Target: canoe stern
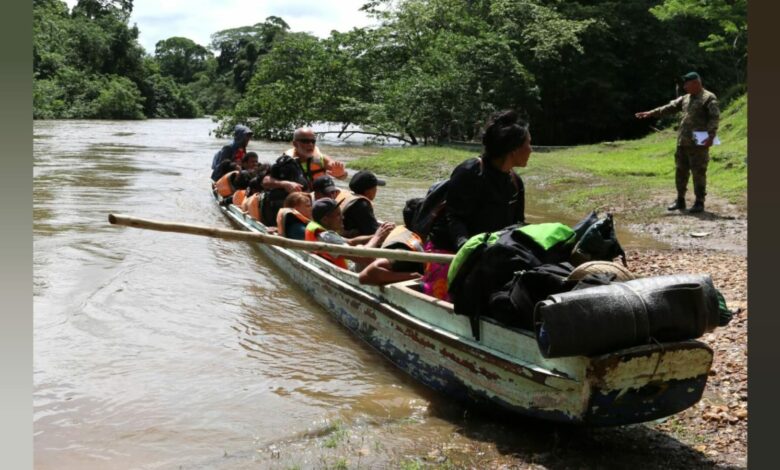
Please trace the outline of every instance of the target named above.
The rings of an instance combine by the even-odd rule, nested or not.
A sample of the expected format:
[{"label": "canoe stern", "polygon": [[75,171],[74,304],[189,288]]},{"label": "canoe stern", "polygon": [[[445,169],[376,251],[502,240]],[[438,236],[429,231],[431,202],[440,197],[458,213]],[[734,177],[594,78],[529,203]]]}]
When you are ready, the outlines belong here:
[{"label": "canoe stern", "polygon": [[601,426],[629,424],[649,421],[675,414],[692,406],[701,399],[713,360],[713,352],[709,347],[699,341],[685,341],[677,343],[638,347],[594,358],[588,370],[588,379],[591,385],[591,394],[585,421],[591,425]]}]

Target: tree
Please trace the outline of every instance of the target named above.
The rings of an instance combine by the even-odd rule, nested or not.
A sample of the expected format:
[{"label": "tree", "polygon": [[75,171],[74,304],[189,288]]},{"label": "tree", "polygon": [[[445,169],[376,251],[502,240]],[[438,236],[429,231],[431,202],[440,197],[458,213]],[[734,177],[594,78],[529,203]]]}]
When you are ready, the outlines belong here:
[{"label": "tree", "polygon": [[232,73],[234,87],[241,93],[244,92],[249,81],[254,73],[257,61],[262,56],[271,50],[275,42],[281,39],[289,30],[289,26],[280,17],[270,16],[264,22],[249,26],[229,29],[216,32],[212,35],[211,50],[219,51],[218,60],[218,73]]},{"label": "tree", "polygon": [[259,60],[257,70],[250,82],[245,96],[236,106],[231,120],[226,125],[231,128],[234,122],[245,121],[251,117],[256,117],[253,127],[257,135],[274,139],[289,139],[292,129],[319,119],[321,110],[318,106],[319,95],[317,67],[325,60],[325,51],[318,39],[306,33],[289,33]]},{"label": "tree", "polygon": [[139,91],[133,82],[124,77],[113,76],[108,79],[96,100],[96,114],[94,117],[105,119],[144,119],[142,100],[144,101]]},{"label": "tree", "polygon": [[133,5],[133,0],[79,0],[73,9],[72,13],[74,17],[79,16],[83,16],[92,19],[108,16],[118,16],[122,21],[127,21],[132,13]]},{"label": "tree", "polygon": [[662,21],[668,21],[680,17],[686,17],[699,18],[717,25],[720,31],[712,32],[699,44],[708,52],[728,51],[732,58],[737,81],[744,81],[746,71],[747,53],[747,0],[665,0],[662,4],[652,7],[650,12]]},{"label": "tree", "polygon": [[35,0],[33,5],[33,65],[34,77],[40,79],[47,79],[53,77],[67,62],[68,51],[66,46],[69,35],[69,14],[67,5],[64,1],[56,0]]},{"label": "tree", "polygon": [[172,37],[157,42],[155,49],[155,57],[159,64],[161,73],[171,77],[179,83],[185,84],[193,81],[196,74],[205,71],[207,66],[206,64],[209,58],[213,57],[213,54],[204,47],[187,38],[181,37]]}]

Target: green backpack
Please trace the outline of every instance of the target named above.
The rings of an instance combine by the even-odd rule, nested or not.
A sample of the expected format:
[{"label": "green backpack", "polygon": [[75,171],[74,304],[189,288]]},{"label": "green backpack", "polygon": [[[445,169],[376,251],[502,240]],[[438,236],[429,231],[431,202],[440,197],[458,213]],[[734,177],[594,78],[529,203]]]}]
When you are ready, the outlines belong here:
[{"label": "green backpack", "polygon": [[525,235],[543,250],[547,251],[562,244],[568,244],[573,246],[576,241],[576,233],[564,223],[552,223],[530,224],[519,227],[515,226],[504,229],[500,231],[479,234],[471,237],[458,251],[450,265],[448,273],[448,288],[450,289],[459,284],[458,279],[463,279],[480,258],[482,253],[487,247],[492,245],[504,234],[510,231],[518,231]]}]

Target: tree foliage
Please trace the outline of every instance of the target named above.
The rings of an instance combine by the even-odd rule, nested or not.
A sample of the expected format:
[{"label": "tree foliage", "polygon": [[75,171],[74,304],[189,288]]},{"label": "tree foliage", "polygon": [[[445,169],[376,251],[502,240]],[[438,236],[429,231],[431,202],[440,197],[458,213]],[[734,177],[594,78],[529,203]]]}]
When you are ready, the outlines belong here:
[{"label": "tree foliage", "polygon": [[[746,18],[739,1],[636,0],[628,3],[616,0],[376,0],[367,2],[362,9],[377,20],[378,25],[296,43],[277,42],[262,61],[248,87],[224,124],[254,119],[255,132],[270,137],[288,135],[294,126],[315,121],[333,121],[358,124],[372,131],[396,135],[410,141],[436,142],[477,139],[484,119],[492,111],[504,108],[521,109],[532,123],[535,143],[561,145],[636,137],[648,131],[647,123],[636,120],[633,113],[667,102],[678,94],[679,77],[690,69],[701,72],[709,89],[727,95],[729,90],[744,85],[744,78],[733,73],[727,57],[733,52],[717,46],[714,36],[726,37],[729,31],[741,31]],[[683,13],[680,4],[701,5]],[[285,56],[306,53],[312,60]]]},{"label": "tree foliage", "polygon": [[699,43],[704,50],[710,52],[727,51],[732,57],[737,80],[743,80],[746,72],[747,52],[747,0],[665,0],[664,2],[651,8],[651,13],[662,21],[667,21],[682,17],[699,18],[715,25],[704,40]]},{"label": "tree foliage", "polygon": [[[221,117],[221,129],[228,133],[234,123],[249,122],[258,136],[287,140],[295,127],[321,121],[355,124],[374,134],[395,136],[412,143],[478,139],[486,116],[496,109],[517,108],[530,120],[535,144],[563,145],[638,137],[650,130],[646,121],[635,120],[634,113],[669,101],[679,94],[679,76],[694,69],[704,77],[705,86],[725,101],[744,90],[747,49],[746,0],[388,0],[368,0],[361,9],[375,19],[374,26],[332,33],[326,39],[295,31],[281,18],[272,16],[260,23],[214,32],[207,47],[181,36],[160,40],[150,56],[137,45],[138,29],[128,24],[132,0],[80,0],[71,12],[62,0],[34,0],[34,117],[53,118],[114,116],[138,117],[138,99],[145,117],[189,117],[207,113]],[[125,114],[117,112],[119,104],[129,106]]]},{"label": "tree foliage", "polygon": [[206,71],[208,59],[214,55],[204,47],[187,38],[181,37],[171,37],[157,42],[155,49],[155,57],[159,65],[161,74],[171,77],[179,83],[185,84],[193,81],[197,73]]},{"label": "tree foliage", "polygon": [[33,5],[33,77],[34,81],[33,118],[82,118],[139,119],[146,117],[193,117],[201,114],[201,109],[179,81],[193,80],[195,75],[206,68],[199,59],[208,60],[209,52],[201,46],[184,42],[190,56],[174,65],[177,41],[169,41],[161,53],[163,60],[158,63],[147,55],[137,41],[139,32],[135,26],[127,25],[132,9],[132,0],[80,0],[70,12],[66,3],[60,0],[34,0]]}]

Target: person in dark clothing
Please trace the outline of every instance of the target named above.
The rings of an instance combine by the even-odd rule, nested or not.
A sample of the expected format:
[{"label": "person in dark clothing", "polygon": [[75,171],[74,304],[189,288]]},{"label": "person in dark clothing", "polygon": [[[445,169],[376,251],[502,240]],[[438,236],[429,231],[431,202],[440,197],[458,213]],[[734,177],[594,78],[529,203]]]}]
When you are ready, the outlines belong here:
[{"label": "person in dark clothing", "polygon": [[[234,138],[232,143],[223,147],[215,155],[212,161],[212,170],[216,170],[224,161],[231,161],[239,164],[246,153],[246,148],[253,134],[250,128],[244,125],[235,125],[234,132]],[[212,174],[212,180],[217,181],[224,173],[220,175]]]},{"label": "person in dark clothing", "polygon": [[234,171],[241,171],[241,165],[231,160],[223,160],[213,171],[211,177],[213,181],[217,181],[227,174]]},{"label": "person in dark clothing", "polygon": [[378,179],[371,171],[359,171],[353,175],[349,184],[352,194],[342,191],[344,195],[343,209],[342,207],[344,228],[347,233],[354,236],[359,235],[370,235],[374,234],[380,225],[374,214],[373,203],[377,193],[378,187],[386,184],[384,180]]},{"label": "person in dark clothing", "polygon": [[496,231],[511,225],[525,222],[524,208],[525,204],[524,186],[520,177],[514,172],[513,168],[526,166],[532,151],[530,134],[526,123],[519,119],[518,114],[510,109],[492,114],[488,120],[482,141],[484,148],[483,153],[477,158],[467,160],[458,165],[451,174],[447,198],[446,212],[450,247],[438,246],[440,248],[457,250],[472,236],[480,233]]}]

